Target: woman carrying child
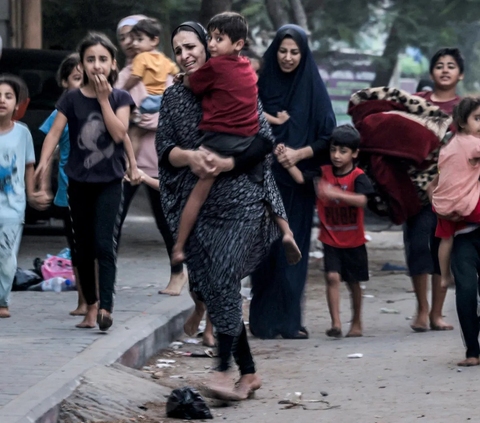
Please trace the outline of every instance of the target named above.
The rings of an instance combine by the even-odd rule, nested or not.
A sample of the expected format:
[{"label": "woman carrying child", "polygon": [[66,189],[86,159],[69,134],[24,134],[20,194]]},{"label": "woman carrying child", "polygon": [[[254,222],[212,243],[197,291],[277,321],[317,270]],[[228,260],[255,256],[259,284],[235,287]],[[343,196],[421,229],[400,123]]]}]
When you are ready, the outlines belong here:
[{"label": "woman carrying child", "polygon": [[[213,323],[217,330],[220,365],[210,386],[217,395],[231,399],[245,399],[261,385],[250,350],[242,317],[241,279],[251,272],[268,251],[272,242],[280,236],[280,231],[271,217],[270,209],[279,216],[285,218],[284,210],[269,167],[264,165],[264,180],[262,184],[253,183],[248,175],[240,172],[262,162],[266,152],[252,153],[251,148],[237,158],[222,158],[214,153],[199,149],[202,134],[198,129],[202,116],[201,101],[182,83],[167,88],[163,98],[156,143],[159,161],[160,193],[164,212],[173,233],[178,231],[180,216],[187,200],[199,177],[217,176],[185,246],[186,259],[192,292],[204,302]],[[172,33],[172,45],[177,63],[183,71],[190,75],[197,71],[207,61],[207,34],[201,25],[193,22],[185,22]],[[232,353],[240,368],[241,376],[238,387],[234,389],[226,373]],[[273,141],[260,106],[258,112],[261,135]],[[197,320],[190,322],[198,324],[202,314],[196,312]],[[227,173],[235,167],[236,173]]]},{"label": "woman carrying child", "polygon": [[[111,88],[117,79],[116,48],[105,35],[91,32],[81,43],[78,49],[83,73],[83,87],[69,92],[57,103],[58,113],[44,142],[41,158],[35,174],[37,179],[42,182],[50,159],[67,123],[69,127],[70,153],[65,170],[69,179],[68,196],[77,256],[77,267],[87,305],[87,313],[84,319],[77,327],[84,328],[94,328],[98,322],[100,330],[107,330],[112,324],[113,297],[116,274],[116,258],[114,235],[118,227],[117,216],[122,204],[122,180],[126,172],[125,152],[129,161],[130,179],[135,182],[139,177],[131,143],[127,135],[128,124],[133,101],[127,92]],[[100,302],[98,307],[95,279],[95,258],[98,262]]]},{"label": "woman carrying child", "polygon": [[[141,115],[141,121],[136,124],[145,130],[139,139],[140,143],[139,150],[135,155],[138,168],[150,177],[158,178],[158,162],[155,147],[155,134],[158,124],[158,113],[146,113]],[[147,17],[142,15],[133,15],[124,18],[119,23],[117,29],[117,35],[120,46],[126,56],[127,64],[120,72],[117,83],[115,84],[116,88],[122,88],[132,73],[132,63],[137,54],[138,50],[134,47],[132,29],[137,24]],[[161,206],[157,183],[155,189],[147,185],[147,194],[157,227],[165,243],[169,257],[171,257],[174,241]],[[170,279],[166,289],[160,290],[158,294],[179,295],[188,279],[182,263],[171,265]],[[127,181],[123,182],[123,192],[124,200],[116,242],[118,248],[120,241],[122,227],[132,201],[140,185],[134,185]],[[143,83],[140,81],[129,90],[129,91],[138,108],[148,94]],[[207,342],[210,346],[213,342],[213,333],[209,333]]]}]

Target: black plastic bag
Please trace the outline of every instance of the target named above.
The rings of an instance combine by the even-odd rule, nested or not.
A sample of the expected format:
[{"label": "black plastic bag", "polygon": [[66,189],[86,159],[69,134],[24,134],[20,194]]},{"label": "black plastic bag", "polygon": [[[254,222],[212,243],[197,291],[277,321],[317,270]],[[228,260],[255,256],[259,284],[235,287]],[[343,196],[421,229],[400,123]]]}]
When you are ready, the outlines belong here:
[{"label": "black plastic bag", "polygon": [[208,407],[200,393],[195,388],[187,387],[180,388],[173,390],[169,397],[168,397],[166,409],[168,417],[191,420],[192,419],[214,419]]},{"label": "black plastic bag", "polygon": [[37,273],[31,270],[25,270],[18,267],[15,276],[12,287],[12,291],[26,291],[29,287],[37,284],[43,280]]}]

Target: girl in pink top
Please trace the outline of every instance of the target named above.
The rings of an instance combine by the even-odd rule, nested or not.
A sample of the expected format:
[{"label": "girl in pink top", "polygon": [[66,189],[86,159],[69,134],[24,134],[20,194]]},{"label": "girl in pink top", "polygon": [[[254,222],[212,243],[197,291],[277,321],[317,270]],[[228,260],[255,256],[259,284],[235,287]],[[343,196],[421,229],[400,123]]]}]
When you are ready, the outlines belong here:
[{"label": "girl in pink top", "polygon": [[442,238],[439,250],[439,259],[443,286],[448,286],[452,280],[450,269],[450,256],[453,245],[453,238],[458,220],[480,223],[480,98],[466,97],[455,108],[453,117],[459,132],[451,140],[440,152],[438,164],[439,171],[438,184],[433,192],[432,202],[434,210],[439,216],[436,232],[437,237]]}]

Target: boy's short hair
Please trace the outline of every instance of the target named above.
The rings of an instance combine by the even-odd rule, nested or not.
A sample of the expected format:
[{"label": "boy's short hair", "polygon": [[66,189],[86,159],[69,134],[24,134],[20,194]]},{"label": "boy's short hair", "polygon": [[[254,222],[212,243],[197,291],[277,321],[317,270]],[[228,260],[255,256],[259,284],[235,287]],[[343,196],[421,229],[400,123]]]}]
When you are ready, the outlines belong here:
[{"label": "boy's short hair", "polygon": [[440,58],[448,55],[454,58],[460,70],[460,74],[464,74],[464,59],[459,49],[457,48],[442,48],[435,53],[431,59],[430,64],[430,74],[432,74],[436,64]]},{"label": "boy's short hair", "polygon": [[0,74],[0,85],[5,84],[10,86],[14,92],[16,99],[16,105],[24,101],[28,98],[28,89],[24,81],[19,77],[15,75],[7,74]]},{"label": "boy's short hair", "polygon": [[209,22],[207,26],[207,31],[210,33],[217,29],[221,34],[227,35],[233,43],[242,40],[246,41],[248,34],[248,24],[246,18],[240,14],[235,12],[224,12],[214,16]]},{"label": "boy's short hair", "polygon": [[346,124],[336,127],[333,131],[330,138],[330,145],[344,147],[351,149],[354,153],[359,148],[360,144],[360,133],[351,125]]},{"label": "boy's short hair", "polygon": [[151,39],[153,39],[156,37],[160,38],[162,28],[159,22],[156,19],[150,18],[140,20],[132,29],[131,32],[134,34],[142,33],[146,35]]},{"label": "boy's short hair", "polygon": [[468,118],[472,112],[480,106],[480,97],[464,97],[458,105],[455,106],[453,113],[453,119],[456,126],[459,132],[463,132],[463,126],[467,125]]}]

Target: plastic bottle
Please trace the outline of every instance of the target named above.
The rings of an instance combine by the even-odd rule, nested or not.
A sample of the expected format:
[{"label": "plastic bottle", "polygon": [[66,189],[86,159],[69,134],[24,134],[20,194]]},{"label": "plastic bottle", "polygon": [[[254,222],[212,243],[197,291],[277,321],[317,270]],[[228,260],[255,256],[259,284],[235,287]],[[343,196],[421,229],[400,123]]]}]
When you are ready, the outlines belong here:
[{"label": "plastic bottle", "polygon": [[71,281],[67,279],[60,277],[56,277],[41,282],[38,284],[33,286],[28,289],[30,291],[52,291],[57,292],[75,290],[75,284]]}]

